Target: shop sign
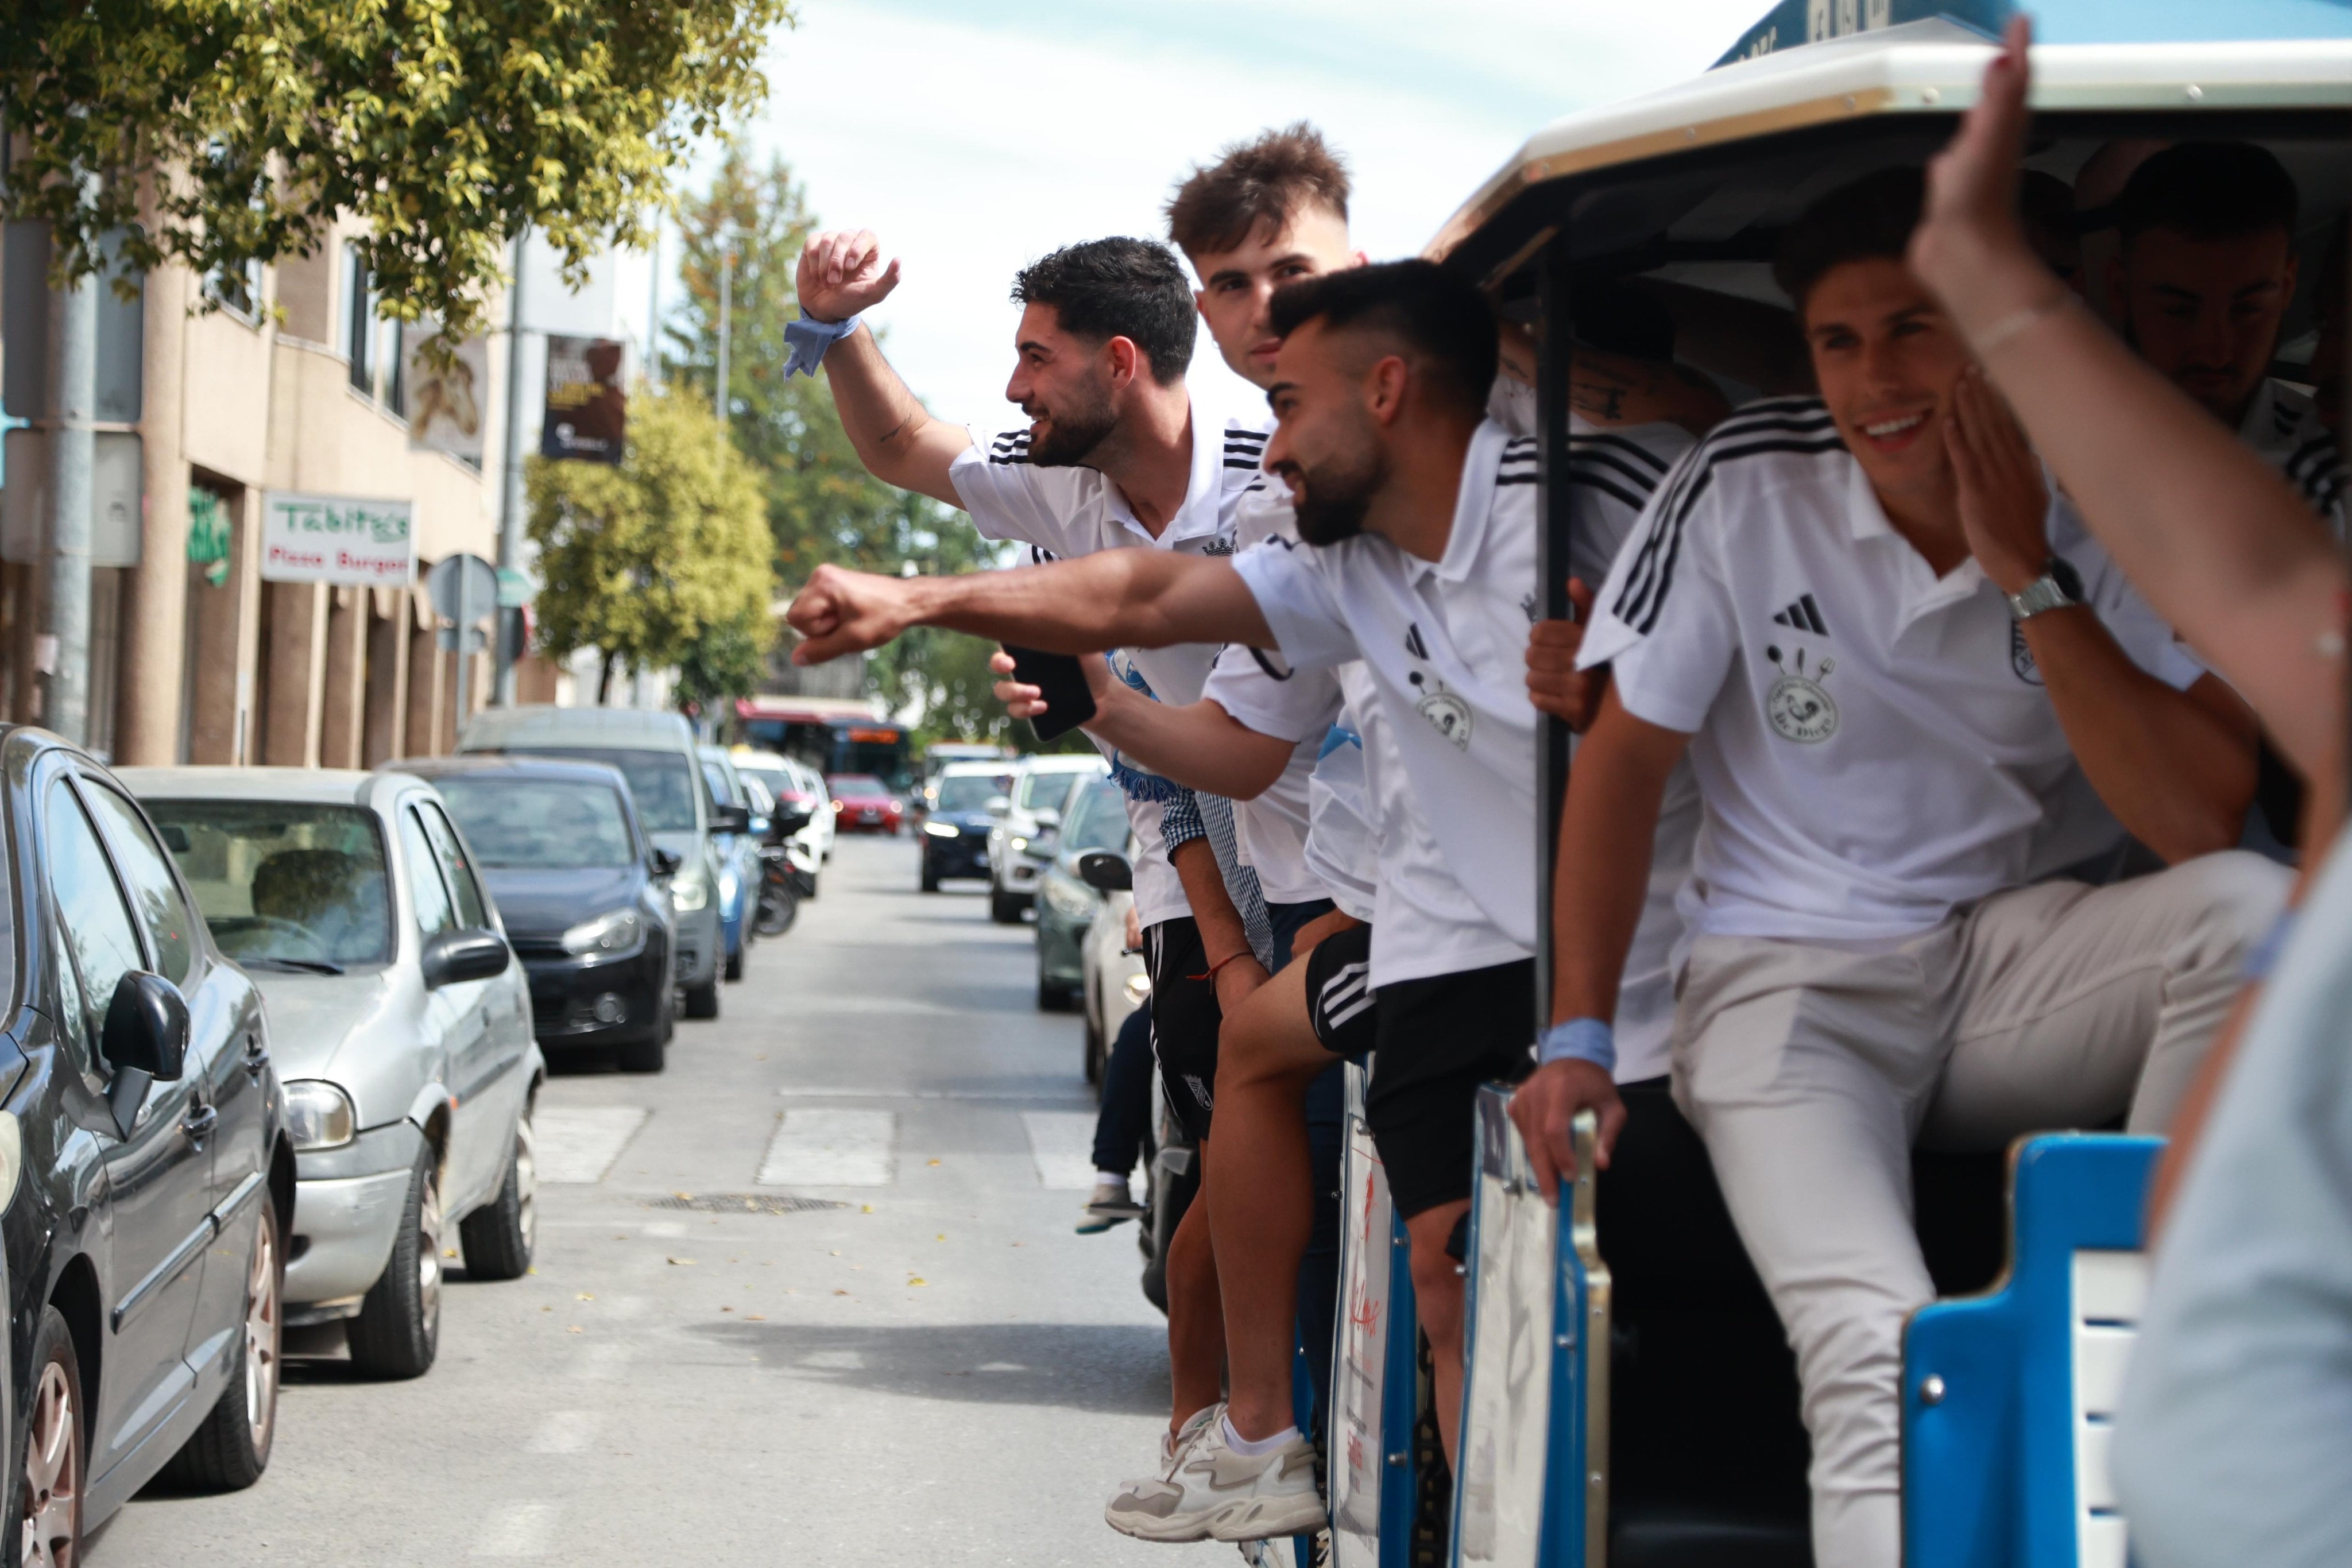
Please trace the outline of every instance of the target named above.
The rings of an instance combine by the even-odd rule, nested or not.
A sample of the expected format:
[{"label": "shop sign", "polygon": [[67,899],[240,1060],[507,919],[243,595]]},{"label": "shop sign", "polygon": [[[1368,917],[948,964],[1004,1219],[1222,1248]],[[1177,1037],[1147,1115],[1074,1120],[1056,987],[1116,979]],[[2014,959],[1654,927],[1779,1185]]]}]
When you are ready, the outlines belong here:
[{"label": "shop sign", "polygon": [[362,498],[268,491],[264,497],[259,572],[264,580],[363,585],[407,584],[414,580],[413,504],[406,500]]}]

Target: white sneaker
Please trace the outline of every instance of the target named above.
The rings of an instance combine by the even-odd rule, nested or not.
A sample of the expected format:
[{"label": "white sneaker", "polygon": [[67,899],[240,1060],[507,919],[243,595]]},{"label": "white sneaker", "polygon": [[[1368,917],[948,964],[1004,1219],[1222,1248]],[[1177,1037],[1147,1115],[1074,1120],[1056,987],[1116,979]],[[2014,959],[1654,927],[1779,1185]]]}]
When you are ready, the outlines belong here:
[{"label": "white sneaker", "polygon": [[1301,1436],[1273,1452],[1253,1457],[1236,1453],[1224,1441],[1221,1416],[1180,1450],[1167,1474],[1159,1480],[1132,1483],[1113,1499],[1105,1515],[1114,1528],[1138,1539],[1181,1542],[1210,1539],[1236,1542],[1278,1538],[1319,1531],[1328,1525],[1326,1511],[1317,1490],[1312,1443]]},{"label": "white sneaker", "polygon": [[[1158,1478],[1124,1482],[1106,1510],[1106,1521],[1123,1533],[1155,1541],[1183,1542],[1207,1539],[1205,1531],[1190,1535],[1150,1534],[1149,1511],[1135,1512],[1129,1500],[1138,1495],[1150,1494],[1167,1484],[1167,1479],[1197,1440],[1223,1416],[1224,1406],[1220,1402],[1193,1414],[1175,1434],[1163,1430],[1160,1437],[1160,1466]],[[1140,1524],[1142,1528],[1130,1528],[1130,1524]]]}]

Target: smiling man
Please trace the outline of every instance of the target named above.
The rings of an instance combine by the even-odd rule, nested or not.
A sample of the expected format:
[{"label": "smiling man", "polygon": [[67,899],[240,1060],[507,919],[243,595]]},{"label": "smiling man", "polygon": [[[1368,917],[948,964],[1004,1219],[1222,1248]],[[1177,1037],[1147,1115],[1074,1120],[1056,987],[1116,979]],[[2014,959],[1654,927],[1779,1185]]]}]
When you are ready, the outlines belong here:
[{"label": "smiling man", "polygon": [[[1608,1077],[1619,977],[1647,883],[1650,823],[1671,770],[1688,751],[1706,814],[1683,904],[1691,939],[1671,1039],[1674,1094],[1705,1141],[1734,1220],[1796,1348],[1812,1456],[1813,1549],[1823,1568],[1894,1568],[1898,1560],[1896,1382],[1905,1315],[1934,1294],[1910,1221],[1910,1145],[1998,1148],[2022,1130],[2108,1123],[2160,1132],[2238,987],[2240,960],[2283,902],[2284,873],[2232,845],[2255,779],[2252,716],[2184,653],[2083,531],[1903,256],[1921,204],[1917,172],[1895,170],[1832,193],[1787,231],[1777,273],[1798,308],[1822,395],[1748,408],[1699,444],[1660,489],[1602,590],[1582,659],[1611,664],[1612,687],[1575,762],[1554,876],[1555,1022],[1512,1109],[1542,1167],[1570,1159],[1570,1118],[1593,1106],[1608,1136],[1622,1115]],[[2056,874],[2116,846],[2126,831],[2175,864],[2159,874],[2099,888]]]}]

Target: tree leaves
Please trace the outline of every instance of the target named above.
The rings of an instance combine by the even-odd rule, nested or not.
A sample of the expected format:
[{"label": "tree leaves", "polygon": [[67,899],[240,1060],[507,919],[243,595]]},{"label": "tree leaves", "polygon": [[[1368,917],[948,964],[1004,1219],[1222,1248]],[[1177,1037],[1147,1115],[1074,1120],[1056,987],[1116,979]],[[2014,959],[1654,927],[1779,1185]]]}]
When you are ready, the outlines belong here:
[{"label": "tree leaves", "polygon": [[[7,216],[49,220],[59,275],[98,271],[100,235],[121,230],[123,258],[140,271],[175,258],[201,273],[240,274],[249,262],[312,252],[343,213],[366,224],[358,244],[394,316],[438,319],[454,339],[477,331],[511,236],[526,225],[540,227],[576,284],[603,245],[642,246],[649,210],[666,202],[666,180],[693,140],[765,99],[757,60],[767,33],[792,19],[791,0],[18,0],[0,37],[1,127],[25,137],[0,191]],[[76,182],[98,175],[96,193],[86,198]]]}]

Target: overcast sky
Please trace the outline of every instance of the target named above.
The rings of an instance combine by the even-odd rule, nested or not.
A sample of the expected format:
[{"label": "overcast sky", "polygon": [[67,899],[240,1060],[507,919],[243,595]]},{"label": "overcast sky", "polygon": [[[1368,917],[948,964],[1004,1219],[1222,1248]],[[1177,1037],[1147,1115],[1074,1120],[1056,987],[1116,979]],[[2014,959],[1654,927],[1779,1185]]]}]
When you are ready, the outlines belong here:
[{"label": "overcast sky", "polygon": [[[762,159],[771,149],[791,162],[825,225],[871,227],[905,264],[900,289],[877,315],[894,364],[935,413],[995,428],[1024,423],[1003,397],[1015,315],[1005,296],[1014,268],[1061,244],[1118,233],[1165,237],[1160,208],[1172,183],[1230,141],[1303,117],[1317,122],[1352,163],[1357,241],[1377,259],[1410,254],[1538,127],[1570,110],[1613,101],[1693,76],[1724,52],[1769,0],[1461,0],[1408,5],[1391,0],[801,0],[799,27],[779,35],[766,62],[772,99],[743,140]],[[1204,335],[1198,366],[1215,361]]]}]

